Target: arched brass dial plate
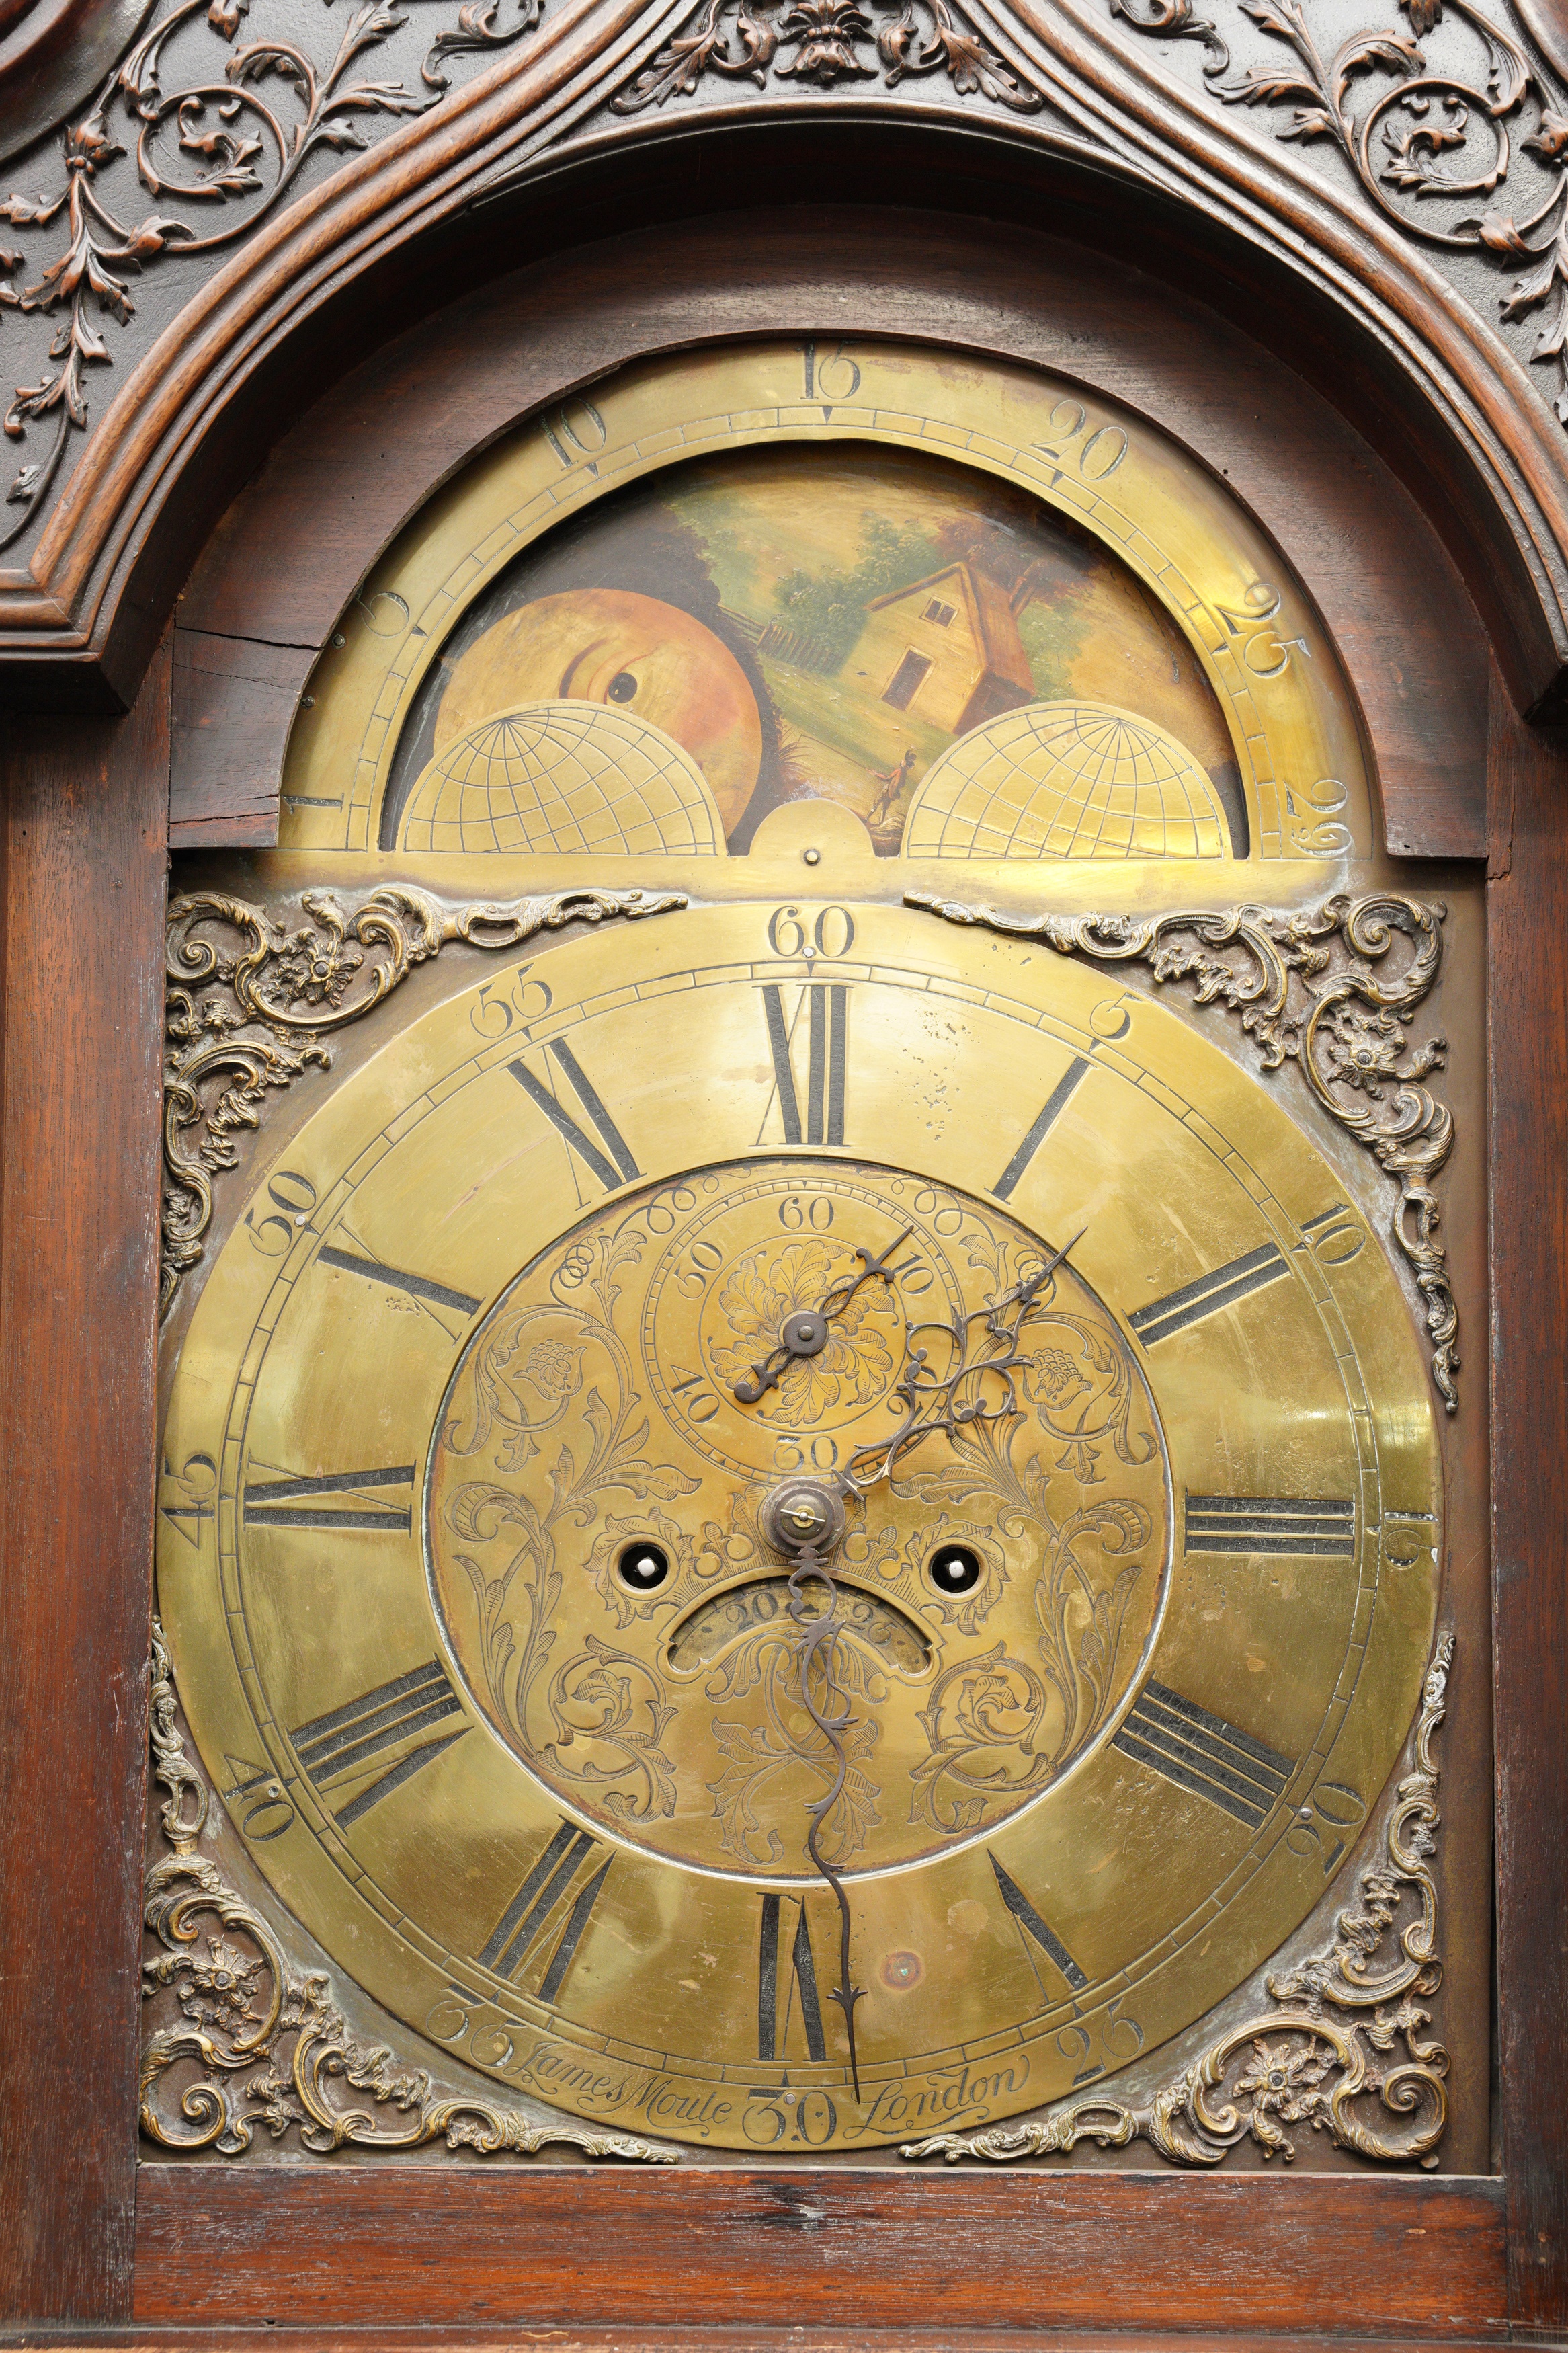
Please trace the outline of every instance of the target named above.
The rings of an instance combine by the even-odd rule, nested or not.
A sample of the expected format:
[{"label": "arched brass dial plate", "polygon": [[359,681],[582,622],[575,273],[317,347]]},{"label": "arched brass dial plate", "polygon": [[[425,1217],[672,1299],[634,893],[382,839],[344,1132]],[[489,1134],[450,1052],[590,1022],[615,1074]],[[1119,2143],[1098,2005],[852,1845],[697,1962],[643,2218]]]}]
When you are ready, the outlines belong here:
[{"label": "arched brass dial plate", "polygon": [[[1032,944],[938,926],[899,908],[728,905],[558,945],[425,1014],[345,1082],[268,1172],[208,1279],[181,1356],[166,1430],[160,1599],[195,1736],[261,1871],[343,1968],[401,2018],[500,2079],[584,2115],[743,2151],[873,2148],[940,2126],[981,2124],[1089,2084],[1199,2017],[1271,1954],[1323,1894],[1394,1765],[1418,1697],[1436,1600],[1438,1469],[1426,1377],[1408,1308],[1375,1235],[1275,1093],[1165,1010]],[[1022,1324],[1016,1413],[927,1439],[858,1497],[837,1556],[851,1781],[823,1834],[852,1905],[860,2097],[834,2003],[837,1905],[804,1852],[826,1754],[792,1687],[799,1634],[758,1511],[779,1479],[842,1467],[898,1426],[894,1391],[911,1357],[1071,1242]],[[845,1269],[903,1234],[895,1282],[870,1284],[756,1402],[736,1397],[790,1316],[810,1315]]]}]

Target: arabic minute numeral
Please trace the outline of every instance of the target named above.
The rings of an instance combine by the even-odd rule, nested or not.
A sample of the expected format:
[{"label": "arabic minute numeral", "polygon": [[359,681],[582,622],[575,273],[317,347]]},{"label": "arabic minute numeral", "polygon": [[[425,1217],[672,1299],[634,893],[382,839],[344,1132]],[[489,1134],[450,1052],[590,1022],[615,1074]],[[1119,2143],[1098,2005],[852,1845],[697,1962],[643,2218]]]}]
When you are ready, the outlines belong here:
[{"label": "arabic minute numeral", "polygon": [[1303,1857],[1318,1852],[1325,1877],[1332,1873],[1345,1852],[1350,1834],[1358,1830],[1366,1818],[1367,1805],[1354,1787],[1343,1783],[1319,1781],[1309,1800],[1300,1807],[1284,1842],[1291,1852]]},{"label": "arabic minute numeral", "polygon": [[530,1024],[548,1013],[553,1002],[553,993],[547,983],[531,976],[530,965],[524,965],[488,981],[479,990],[469,1011],[470,1027],[483,1039],[492,1043],[510,1034],[515,1028],[525,1039]]},{"label": "arabic minute numeral", "polygon": [[542,417],[542,431],[563,469],[567,471],[587,460],[589,472],[596,472],[596,459],[607,446],[607,428],[601,412],[590,400],[580,398],[564,404]]},{"label": "arabic minute numeral", "polygon": [[773,955],[788,959],[820,955],[833,962],[847,955],[857,935],[853,915],[843,905],[830,904],[820,909],[813,920],[796,905],[784,905],[774,908],[767,926],[767,939]]},{"label": "arabic minute numeral", "polygon": [[163,1465],[164,1493],[175,1499],[160,1503],[160,1514],[186,1543],[199,1549],[206,1525],[215,1519],[217,1482],[216,1461],[205,1453],[194,1453],[186,1457],[182,1468],[176,1472],[165,1456]]},{"label": "arabic minute numeral", "polygon": [[1065,2059],[1084,2061],[1072,2079],[1075,2090],[1127,2063],[1142,2050],[1145,2039],[1142,2027],[1121,2009],[1125,1996],[1118,1995],[1100,2010],[1088,2014],[1075,2013],[1075,2021],[1058,2031],[1057,2047]]},{"label": "arabic minute numeral", "polygon": [[1301,1231],[1318,1262],[1330,1267],[1343,1265],[1359,1256],[1366,1242],[1366,1233],[1342,1203],[1302,1223]]},{"label": "arabic minute numeral", "polygon": [[1047,438],[1032,445],[1058,473],[1071,470],[1090,483],[1103,480],[1121,465],[1129,448],[1128,435],[1120,427],[1102,423],[1090,427],[1089,412],[1079,402],[1065,398],[1055,403],[1048,422]]},{"label": "arabic minute numeral", "polygon": [[296,1810],[285,1792],[289,1777],[277,1776],[269,1767],[225,1752],[225,1760],[232,1778],[221,1791],[223,1799],[233,1807],[236,1801],[245,1801],[237,1816],[237,1826],[241,1833],[253,1843],[268,1842],[284,1834],[296,1820]]},{"label": "arabic minute numeral", "polygon": [[678,1365],[671,1365],[669,1388],[689,1420],[700,1425],[711,1420],[721,1409],[721,1400],[709,1384],[705,1373],[688,1371]]},{"label": "arabic minute numeral", "polygon": [[1290,666],[1292,648],[1310,659],[1311,648],[1304,637],[1283,638],[1272,625],[1279,613],[1282,600],[1279,589],[1271,583],[1257,579],[1247,586],[1239,607],[1218,604],[1215,607],[1227,638],[1246,669],[1257,679],[1267,681],[1281,676]]},{"label": "arabic minute numeral", "polygon": [[267,1186],[268,1198],[273,1205],[272,1212],[258,1216],[254,1208],[247,1210],[243,1222],[254,1248],[267,1257],[283,1257],[300,1232],[311,1230],[310,1219],[317,1201],[317,1190],[311,1180],[299,1171],[279,1170]]},{"label": "arabic minute numeral", "polygon": [[839,342],[829,353],[815,341],[802,343],[805,399],[829,404],[851,400],[860,388],[862,378],[858,365],[847,355],[844,344]]},{"label": "arabic minute numeral", "polygon": [[710,1279],[723,1265],[723,1252],[710,1239],[700,1238],[689,1246],[684,1263],[678,1271],[674,1278],[677,1288],[687,1297],[701,1297]]}]

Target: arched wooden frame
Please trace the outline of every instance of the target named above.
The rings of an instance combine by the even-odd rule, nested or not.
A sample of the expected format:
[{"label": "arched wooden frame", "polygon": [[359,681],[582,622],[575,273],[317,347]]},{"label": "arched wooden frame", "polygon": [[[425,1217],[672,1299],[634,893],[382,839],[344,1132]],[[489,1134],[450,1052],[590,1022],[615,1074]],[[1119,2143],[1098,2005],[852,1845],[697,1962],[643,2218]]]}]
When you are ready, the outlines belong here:
[{"label": "arched wooden frame", "polygon": [[1387,847],[1397,854],[1477,856],[1484,849],[1486,648],[1468,595],[1434,530],[1373,449],[1279,362],[1207,308],[1080,246],[1021,232],[999,245],[978,223],[847,206],[796,210],[783,247],[766,207],[610,238],[573,255],[569,276],[554,260],[513,272],[461,298],[371,357],[298,420],[222,520],[177,607],[171,821],[174,846],[273,840],[285,747],[311,671],[384,551],[441,486],[530,413],[549,408],[637,358],[741,337],[817,335],[851,317],[864,332],[1059,370],[1086,391],[1147,417],[1218,478],[1279,545],[1340,649],[1372,754]]},{"label": "arched wooden frame", "polygon": [[[1496,335],[1459,301],[1419,244],[1241,120],[1185,88],[1159,40],[1128,41],[1091,0],[1015,1],[1005,18],[974,11],[979,31],[1041,91],[1038,113],[1004,119],[902,98],[898,105],[773,89],[758,103],[704,106],[693,127],[718,172],[730,127],[816,133],[832,144],[834,192],[868,187],[881,139],[911,151],[941,123],[1005,220],[1077,206],[1097,218],[1096,241],[1160,255],[1173,226],[1199,221],[1210,289],[1298,352],[1329,309],[1335,396],[1376,437],[1381,427],[1405,478],[1444,483],[1444,533],[1491,626],[1509,687],[1521,707],[1555,706],[1568,662],[1568,512],[1555,420]],[[609,129],[598,110],[683,26],[691,0],[642,14],[626,0],[582,0],[546,20],[527,46],[263,225],[209,280],[118,389],[26,571],[0,578],[0,624],[15,692],[35,699],[100,702],[132,692],[176,581],[217,501],[243,478],[243,445],[312,353],[318,363],[354,313],[363,332],[432,256],[463,248],[465,215],[477,202],[540,250],[570,243],[563,182],[614,153],[617,167],[643,153],[667,193],[689,169],[681,121],[657,114]],[[1176,7],[1168,29],[1184,31],[1194,12]],[[854,122],[852,161],[837,137]]]},{"label": "arched wooden frame", "polygon": [[[1488,597],[1491,648],[1434,524],[1381,458],[1305,381],[1182,287],[1173,245],[1165,285],[1092,245],[1011,240],[949,220],[796,207],[791,251],[758,239],[769,219],[734,206],[679,233],[648,228],[459,297],[447,316],[471,356],[456,392],[429,312],[303,416],[226,514],[186,587],[175,633],[173,776],[184,841],[265,839],[289,715],[341,607],[404,520],[455,467],[517,417],[641,350],[675,348],[699,333],[812,332],[829,305],[885,303],[892,330],[1032,358],[1070,334],[1080,374],[1154,414],[1230,480],[1290,554],[1343,650],[1378,763],[1389,847],[1415,856],[1490,857],[1497,1591],[1502,2179],[1195,2181],[1175,2177],[921,2177],[873,2188],[847,2174],[797,2191],[702,2179],[682,2210],[687,2262],[671,2266],[662,2184],[574,2171],[538,2178],[342,2173],[321,2235],[301,2240],[300,2190],[279,2175],[216,2176],[200,2197],[178,2166],[135,2184],[136,1998],[123,1964],[135,1933],[145,1718],[132,1662],[146,1641],[161,864],[171,751],[169,660],[161,653],[126,721],[34,721],[6,753],[4,1271],[0,1277],[5,1460],[49,1466],[44,1480],[9,1482],[0,1518],[14,1617],[0,1685],[8,1748],[33,1761],[27,1804],[8,1810],[0,1869],[38,1985],[0,2011],[0,2071],[27,2126],[0,2143],[4,2211],[28,2218],[8,2266],[17,2319],[177,2331],[308,2316],[321,2327],[409,2325],[430,2315],[433,2281],[455,2283],[442,2315],[454,2329],[485,2316],[475,2265],[503,2280],[507,2314],[675,2333],[699,2317],[763,2327],[814,2312],[826,2327],[956,2332],[1002,2307],[1008,2327],[1240,2329],[1257,2323],[1263,2279],[1274,2327],[1345,2326],[1455,2344],[1568,2321],[1563,2244],[1562,1845],[1568,1799],[1555,1682],[1568,1642],[1561,1561],[1568,1504],[1555,1367],[1568,1347],[1568,1078],[1562,1029],[1568,853],[1555,800],[1568,761],[1515,721],[1490,658],[1526,676],[1502,564]],[[235,482],[255,411],[237,397],[208,444],[213,480],[166,539],[149,532],[129,649],[150,638],[205,517]],[[1367,353],[1355,323],[1329,335],[1315,367],[1353,382]],[[1206,233],[1194,227],[1184,274],[1215,266]],[[1227,292],[1227,308],[1269,301],[1256,280]],[[1446,533],[1461,540],[1440,483],[1428,495]],[[1485,547],[1513,528],[1494,503]]]}]

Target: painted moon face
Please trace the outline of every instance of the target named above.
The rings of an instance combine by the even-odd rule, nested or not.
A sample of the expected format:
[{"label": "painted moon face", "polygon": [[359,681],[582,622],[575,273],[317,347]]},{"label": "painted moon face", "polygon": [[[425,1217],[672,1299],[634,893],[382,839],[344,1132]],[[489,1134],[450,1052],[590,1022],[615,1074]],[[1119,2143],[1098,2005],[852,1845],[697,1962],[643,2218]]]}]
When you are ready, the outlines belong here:
[{"label": "painted moon face", "polygon": [[740,819],[756,783],[763,752],[761,723],[753,691],[737,659],[721,639],[687,612],[659,600],[627,592],[594,589],[552,595],[521,607],[493,625],[457,662],[436,719],[435,752],[487,719],[529,702],[562,697],[618,705],[661,728],[690,754],[710,787],[729,833]]}]

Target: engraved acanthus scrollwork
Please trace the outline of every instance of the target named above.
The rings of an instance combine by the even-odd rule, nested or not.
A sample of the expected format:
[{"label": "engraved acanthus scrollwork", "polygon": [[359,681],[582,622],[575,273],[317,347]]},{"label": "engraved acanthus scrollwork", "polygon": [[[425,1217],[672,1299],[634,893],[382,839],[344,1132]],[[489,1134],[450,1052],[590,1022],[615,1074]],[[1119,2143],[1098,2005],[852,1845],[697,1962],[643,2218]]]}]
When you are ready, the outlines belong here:
[{"label": "engraved acanthus scrollwork", "polygon": [[[438,2142],[480,2155],[527,2154],[564,2143],[592,2157],[657,2164],[679,2162],[677,2149],[627,2134],[588,2129],[562,2120],[539,2123],[476,2097],[442,2098],[426,2071],[399,2066],[388,2047],[363,2047],[353,2040],[326,1974],[291,1968],[268,1922],[234,1890],[199,1846],[210,1809],[205,1785],[185,1755],[176,1718],[171,1664],[160,1625],[153,1620],[150,1733],[156,1777],[171,1793],[160,1811],[168,1848],[148,1869],[144,1921],[158,1948],[143,1964],[144,1998],[174,1992],[184,2021],[157,2028],[145,2042],[141,2069],[140,2117],[142,2133],[163,2147],[242,2157],[263,2128],[278,2142],[295,2130],[304,2149],[321,2155],[348,2145],[377,2150],[409,2150]],[[344,2091],[366,2094],[380,2116],[341,2096]]]},{"label": "engraved acanthus scrollwork", "polygon": [[[753,1251],[727,1275],[716,1299],[706,1349],[716,1373],[731,1387],[766,1356],[787,1316],[815,1306],[844,1264],[844,1250],[826,1242],[805,1240],[776,1252]],[[785,1429],[815,1428],[828,1415],[853,1409],[890,1387],[895,1370],[896,1317],[879,1292],[867,1287],[852,1296],[832,1315],[828,1339],[818,1354],[792,1361],[777,1381],[773,1419]]]},{"label": "engraved acanthus scrollwork", "polygon": [[[1421,1082],[1446,1064],[1447,1040],[1439,1035],[1415,1045],[1406,1033],[1415,1012],[1439,976],[1444,905],[1390,893],[1339,894],[1306,913],[1279,913],[1250,906],[1218,912],[1181,912],[1144,918],[1110,914],[1020,915],[911,891],[905,900],[958,923],[983,925],[1011,936],[1042,939],[1059,953],[1107,963],[1142,962],[1158,985],[1190,981],[1199,1004],[1221,1003],[1238,1018],[1268,1072],[1295,1060],[1321,1108],[1367,1151],[1399,1187],[1389,1228],[1423,1298],[1435,1380],[1449,1413],[1458,1409],[1458,1314],[1438,1229],[1440,1206],[1431,1187],[1453,1148],[1452,1112]],[[1397,938],[1410,953],[1393,971],[1383,962]]]},{"label": "engraved acanthus scrollwork", "polygon": [[[1296,2154],[1292,2126],[1324,2132],[1335,2145],[1372,2160],[1431,2168],[1447,2123],[1448,2053],[1426,2034],[1443,1969],[1436,1949],[1436,1893],[1429,1864],[1439,1819],[1433,1738],[1445,1715],[1455,1638],[1444,1635],[1426,1676],[1415,1741],[1415,1769],[1400,1781],[1380,1861],[1360,1871],[1357,1901],[1339,1915],[1329,1950],[1266,1979],[1273,2009],[1230,2030],[1142,2107],[1102,2097],[1064,2105],[1040,2119],[965,2134],[942,2134],[901,2147],[903,2157],[1006,2161],[1071,2151],[1081,2140],[1121,2147],[1141,2137],[1175,2165],[1217,2166],[1245,2138],[1289,2163]],[[1383,2116],[1369,2119],[1363,2104],[1375,2096]]]},{"label": "engraved acanthus scrollwork", "polygon": [[[491,1704],[528,1753],[543,1754],[564,1778],[595,1786],[599,1805],[622,1819],[644,1820],[675,1810],[673,1768],[658,1742],[671,1714],[660,1678],[650,1666],[595,1640],[563,1662],[541,1689],[553,1649],[563,1580],[558,1548],[563,1535],[592,1523],[606,1495],[622,1493],[641,1508],[692,1492],[695,1478],[647,1454],[649,1432],[625,1345],[609,1321],[615,1291],[602,1317],[590,1305],[525,1304],[500,1316],[476,1353],[458,1406],[439,1434],[442,1452],[459,1461],[484,1451],[510,1481],[465,1480],[443,1506],[446,1525],[461,1547],[453,1556],[472,1587],[485,1687]],[[571,1429],[544,1453],[542,1441],[564,1421]],[[615,1245],[595,1237],[595,1258],[612,1258]]]},{"label": "engraved acanthus scrollwork", "polygon": [[[1276,132],[1284,141],[1332,140],[1370,201],[1404,233],[1434,248],[1483,253],[1524,270],[1499,301],[1503,319],[1515,322],[1546,309],[1530,356],[1556,372],[1556,416],[1568,427],[1568,112],[1508,26],[1469,0],[1396,0],[1400,16],[1325,42],[1315,37],[1305,0],[1239,0],[1242,12],[1263,35],[1288,47],[1292,58],[1234,71],[1230,47],[1212,18],[1195,14],[1194,0],[1110,0],[1110,13],[1144,36],[1203,43],[1205,85],[1223,104],[1289,108]],[[1504,210],[1500,195],[1515,165],[1515,141],[1539,165],[1542,183],[1521,217]],[[1436,64],[1421,45],[1435,38],[1454,46]],[[1442,219],[1430,216],[1432,204],[1476,208]]]},{"label": "engraved acanthus scrollwork", "polygon": [[761,88],[772,78],[830,88],[840,81],[880,77],[887,88],[942,72],[960,96],[978,95],[1021,113],[1037,111],[1043,99],[942,0],[891,0],[900,13],[878,29],[860,0],[775,0],[773,9],[743,0],[709,0],[675,37],[665,44],[613,101],[614,111],[629,114],[693,93],[708,75],[749,79]]},{"label": "engraved acanthus scrollwork", "polygon": [[167,1316],[185,1274],[201,1261],[212,1216],[214,1175],[238,1166],[240,1134],[258,1128],[268,1089],[285,1089],[310,1067],[329,1068],[331,1056],[322,1036],[363,1017],[449,943],[496,952],[574,922],[640,917],[685,906],[682,893],[586,889],[450,909],[410,885],[386,885],[345,910],[328,891],[305,892],[298,924],[277,920],[266,908],[223,893],[205,892],[175,898],[168,912],[164,1095],[162,1312]]},{"label": "engraved acanthus scrollwork", "polygon": [[[0,536],[1,551],[25,532],[56,479],[71,429],[86,429],[89,405],[84,371],[112,357],[89,306],[126,325],[135,310],[127,280],[169,256],[193,256],[236,244],[269,215],[321,150],[349,153],[370,146],[372,131],[438,104],[449,87],[449,60],[461,51],[502,49],[538,24],[542,0],[517,0],[510,22],[500,21],[504,0],[468,0],[425,51],[416,90],[399,80],[361,79],[357,62],[408,20],[385,0],[362,0],[342,28],[332,60],[320,69],[299,41],[273,37],[236,43],[253,0],[177,0],[157,15],[63,137],[63,177],[52,195],[0,198],[0,218],[16,228],[63,229],[63,247],[33,281],[19,288],[0,277],[0,303],[57,321],[43,381],[17,387],[3,427],[14,440],[52,415],[56,430],[47,452],[18,471],[5,497],[21,514]],[[144,195],[192,215],[221,207],[214,227],[155,211],[132,222],[121,216]],[[111,199],[104,191],[104,173],[125,156],[127,186]],[[221,61],[189,52],[214,37],[228,46]],[[0,273],[20,269],[22,256],[0,249]]]}]

